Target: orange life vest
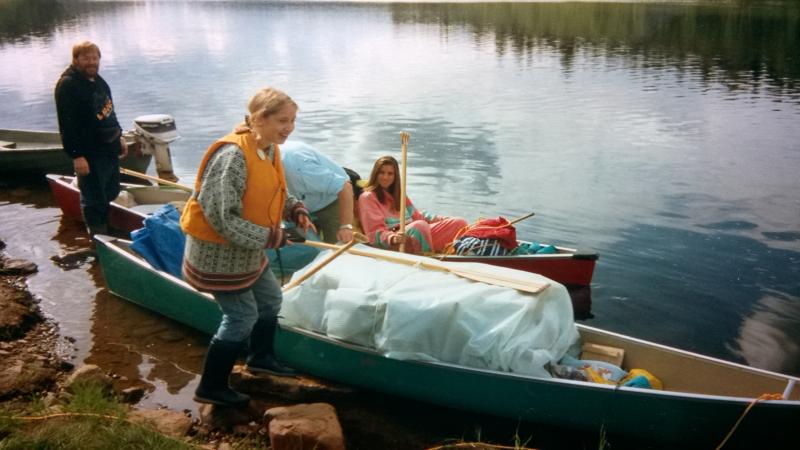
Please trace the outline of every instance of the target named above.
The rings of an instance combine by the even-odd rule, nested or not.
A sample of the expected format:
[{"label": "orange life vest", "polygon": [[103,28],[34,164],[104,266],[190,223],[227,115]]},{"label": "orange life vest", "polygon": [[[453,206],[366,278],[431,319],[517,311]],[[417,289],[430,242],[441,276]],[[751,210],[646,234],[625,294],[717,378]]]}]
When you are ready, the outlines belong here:
[{"label": "orange life vest", "polygon": [[223,145],[234,144],[238,146],[245,156],[247,175],[245,190],[242,200],[242,218],[264,227],[275,227],[280,226],[286,195],[286,184],[278,146],[274,146],[273,162],[268,158],[260,159],[255,140],[249,131],[238,132],[231,133],[212,144],[206,152],[200,165],[194,189],[195,193],[187,203],[181,216],[180,223],[182,230],[195,238],[210,242],[228,243],[208,222],[196,197],[201,190],[202,178],[206,166],[212,155]]}]

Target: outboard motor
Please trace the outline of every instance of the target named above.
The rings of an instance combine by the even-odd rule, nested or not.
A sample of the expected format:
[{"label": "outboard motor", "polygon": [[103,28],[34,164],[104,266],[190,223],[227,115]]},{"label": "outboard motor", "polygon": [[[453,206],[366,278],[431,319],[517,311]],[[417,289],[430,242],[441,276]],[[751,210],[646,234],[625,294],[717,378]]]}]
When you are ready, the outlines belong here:
[{"label": "outboard motor", "polygon": [[141,149],[144,154],[149,154],[154,155],[156,162],[156,168],[159,178],[174,182],[178,180],[173,171],[171,156],[169,148],[170,143],[180,138],[177,132],[175,122],[172,116],[164,114],[151,114],[139,116],[134,119],[134,129],[133,134],[142,147]]}]

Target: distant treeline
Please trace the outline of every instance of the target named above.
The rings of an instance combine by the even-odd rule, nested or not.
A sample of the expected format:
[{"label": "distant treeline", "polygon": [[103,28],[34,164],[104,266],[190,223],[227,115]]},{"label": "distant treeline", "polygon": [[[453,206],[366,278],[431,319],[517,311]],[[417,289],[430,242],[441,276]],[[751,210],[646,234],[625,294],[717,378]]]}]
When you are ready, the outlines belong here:
[{"label": "distant treeline", "polygon": [[800,78],[800,1],[739,0],[689,4],[631,3],[537,3],[433,4],[395,4],[391,5],[396,23],[421,23],[438,24],[445,35],[450,27],[468,27],[475,34],[476,42],[483,44],[492,36],[498,54],[513,53],[523,58],[543,49],[556,50],[563,54],[562,62],[568,69],[577,52],[594,52],[629,57],[631,62],[638,65],[674,65],[680,69],[684,66],[698,67],[711,79],[716,73],[728,80],[744,79],[765,81],[774,86],[794,88]]},{"label": "distant treeline", "polygon": [[[451,26],[472,30],[478,45],[493,45],[498,54],[512,54],[524,58],[540,50],[557,50],[562,56],[562,65],[568,71],[578,51],[620,56],[635,65],[674,65],[679,71],[689,66],[710,79],[722,78],[726,81],[753,80],[780,88],[795,89],[800,78],[800,0],[717,0],[691,4],[637,3],[493,3],[387,4],[396,23],[418,23],[439,25],[445,35]],[[47,38],[59,25],[108,10],[132,6],[126,2],[84,2],[68,0],[0,0],[0,44],[39,37]],[[303,7],[336,8],[335,3],[307,4]],[[276,6],[275,2],[262,2],[264,7]],[[248,7],[261,7],[257,3],[248,3]],[[291,3],[280,2],[285,8]],[[374,4],[363,7],[375,8]]]},{"label": "distant treeline", "polygon": [[131,7],[136,2],[69,0],[0,0],[0,44],[23,41],[35,38],[47,38],[63,24],[86,19],[91,15],[101,14],[106,11],[114,11],[120,8]]},{"label": "distant treeline", "polygon": [[56,23],[62,20],[64,13],[64,7],[57,1],[37,0],[6,0],[0,2],[0,43],[16,40],[28,35],[39,35],[51,32]]}]

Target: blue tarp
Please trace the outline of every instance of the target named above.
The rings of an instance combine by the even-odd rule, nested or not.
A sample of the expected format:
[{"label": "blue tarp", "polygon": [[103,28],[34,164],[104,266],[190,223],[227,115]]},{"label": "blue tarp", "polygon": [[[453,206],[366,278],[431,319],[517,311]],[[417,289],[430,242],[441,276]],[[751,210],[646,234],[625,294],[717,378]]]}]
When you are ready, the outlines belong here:
[{"label": "blue tarp", "polygon": [[172,204],[166,204],[145,219],[143,228],[131,232],[132,248],[141,255],[154,267],[159,270],[165,271],[178,278],[182,278],[181,270],[183,253],[185,244],[185,236],[180,227],[180,213]]},{"label": "blue tarp", "polygon": [[[131,232],[132,248],[141,255],[156,269],[165,271],[178,278],[182,278],[181,270],[183,253],[185,245],[185,236],[179,225],[180,213],[172,204],[166,204],[145,219],[143,228]],[[315,248],[298,244],[285,247],[280,250],[280,261],[275,250],[266,250],[271,269],[279,276],[283,275],[287,276],[303,267],[315,258],[319,251]],[[318,236],[309,230],[308,238],[312,240],[319,240]]]}]

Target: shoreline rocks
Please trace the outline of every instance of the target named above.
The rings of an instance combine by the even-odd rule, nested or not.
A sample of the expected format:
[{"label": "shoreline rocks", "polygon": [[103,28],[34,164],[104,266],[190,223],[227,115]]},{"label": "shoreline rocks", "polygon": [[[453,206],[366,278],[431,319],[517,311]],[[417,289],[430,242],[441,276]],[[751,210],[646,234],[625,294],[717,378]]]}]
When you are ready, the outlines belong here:
[{"label": "shoreline rocks", "polygon": [[[34,264],[19,260],[10,260],[0,256],[0,312],[0,401],[50,389],[56,384],[59,374],[71,368],[71,364],[63,360],[56,352],[58,337],[57,326],[44,318],[39,309],[37,302],[26,289],[23,276],[15,275],[8,275],[8,273],[18,273],[18,268],[36,266]],[[8,261],[11,261],[13,270],[8,270]]]}]

